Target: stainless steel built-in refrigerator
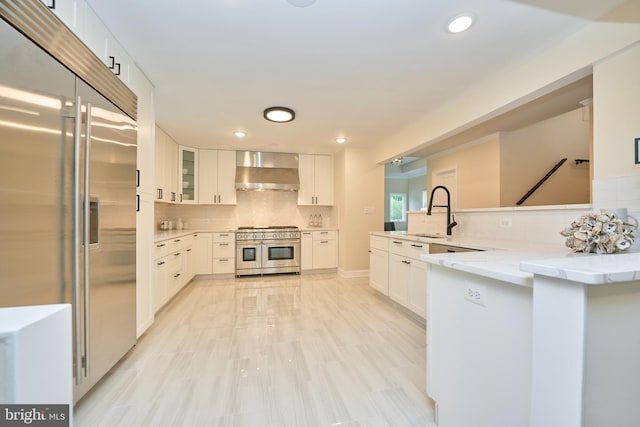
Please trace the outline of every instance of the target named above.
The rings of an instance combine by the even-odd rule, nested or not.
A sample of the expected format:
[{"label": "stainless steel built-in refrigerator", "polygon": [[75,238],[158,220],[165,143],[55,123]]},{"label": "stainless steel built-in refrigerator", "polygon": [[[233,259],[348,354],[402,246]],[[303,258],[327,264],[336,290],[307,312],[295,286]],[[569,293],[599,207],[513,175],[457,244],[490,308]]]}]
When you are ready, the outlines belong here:
[{"label": "stainless steel built-in refrigerator", "polygon": [[[65,303],[73,304],[75,401],[82,397],[136,342],[135,286],[136,188],[136,122],[81,79],[69,67],[39,46],[49,43],[55,47],[67,49],[62,36],[70,34],[47,9],[33,1],[10,2],[2,0],[0,4],[0,83],[0,307]],[[33,37],[28,38],[20,32],[28,33],[20,23],[35,28]],[[84,62],[86,52],[73,55]],[[60,33],[60,39],[46,35]],[[80,46],[75,39],[68,45]],[[16,15],[15,8],[25,9]]]}]

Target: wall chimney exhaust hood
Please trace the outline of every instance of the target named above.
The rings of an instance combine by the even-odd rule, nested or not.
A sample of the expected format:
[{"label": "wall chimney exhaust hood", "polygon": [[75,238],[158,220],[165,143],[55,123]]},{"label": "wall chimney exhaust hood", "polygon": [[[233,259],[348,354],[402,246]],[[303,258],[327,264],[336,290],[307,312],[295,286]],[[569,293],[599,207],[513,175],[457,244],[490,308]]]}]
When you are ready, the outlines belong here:
[{"label": "wall chimney exhaust hood", "polygon": [[236,190],[265,190],[298,191],[300,186],[298,167],[298,155],[289,153],[257,152],[253,151],[237,151],[236,174]]}]

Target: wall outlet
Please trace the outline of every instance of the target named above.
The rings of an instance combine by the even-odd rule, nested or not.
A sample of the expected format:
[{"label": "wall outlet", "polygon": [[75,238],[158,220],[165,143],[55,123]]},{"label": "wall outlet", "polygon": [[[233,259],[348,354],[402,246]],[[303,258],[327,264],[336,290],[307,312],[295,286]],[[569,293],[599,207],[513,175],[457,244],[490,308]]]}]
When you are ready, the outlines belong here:
[{"label": "wall outlet", "polygon": [[487,292],[485,286],[471,283],[467,282],[469,283],[465,283],[464,294],[465,299],[481,306],[486,307],[487,303]]},{"label": "wall outlet", "polygon": [[499,219],[499,223],[500,227],[505,228],[509,228],[513,225],[512,224],[511,218],[506,218],[504,217]]}]

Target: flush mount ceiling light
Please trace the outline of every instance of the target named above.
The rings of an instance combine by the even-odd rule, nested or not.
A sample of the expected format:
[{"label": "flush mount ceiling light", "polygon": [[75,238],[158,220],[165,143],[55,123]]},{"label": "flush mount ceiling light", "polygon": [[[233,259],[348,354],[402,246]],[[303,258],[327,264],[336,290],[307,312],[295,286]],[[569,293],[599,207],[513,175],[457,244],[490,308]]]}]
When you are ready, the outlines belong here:
[{"label": "flush mount ceiling light", "polygon": [[299,7],[306,7],[310,6],[315,3],[316,0],[287,0],[287,2],[294,6]]},{"label": "flush mount ceiling light", "polygon": [[287,122],[293,121],[295,118],[295,113],[293,110],[286,107],[272,107],[265,109],[263,115],[265,119],[274,122],[282,123]]},{"label": "flush mount ceiling light", "polygon": [[247,134],[243,131],[235,131],[234,134],[236,137],[241,138],[245,137],[246,135]]},{"label": "flush mount ceiling light", "polygon": [[464,13],[466,14],[461,14],[456,16],[451,19],[447,25],[447,30],[451,33],[458,33],[463,32],[469,29],[473,23],[474,19],[473,15],[469,13]]},{"label": "flush mount ceiling light", "polygon": [[403,158],[401,157],[397,158],[396,158],[391,161],[391,164],[395,165],[399,165],[403,163]]},{"label": "flush mount ceiling light", "polygon": [[335,139],[336,142],[342,144],[346,142],[348,140],[344,137],[339,137]]}]

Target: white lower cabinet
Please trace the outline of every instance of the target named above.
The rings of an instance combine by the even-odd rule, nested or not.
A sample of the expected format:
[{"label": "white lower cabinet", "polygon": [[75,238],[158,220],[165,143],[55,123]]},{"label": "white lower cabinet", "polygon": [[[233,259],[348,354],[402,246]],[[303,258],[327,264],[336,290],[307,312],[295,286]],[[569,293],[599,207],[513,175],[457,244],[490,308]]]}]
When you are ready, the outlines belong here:
[{"label": "white lower cabinet", "polygon": [[369,275],[369,285],[384,295],[389,295],[389,253],[388,251],[389,239],[384,237],[376,236],[370,236]]},{"label": "white lower cabinet", "polygon": [[337,268],[338,260],[337,261],[338,251],[338,232],[335,230],[317,230],[312,231],[303,231],[301,234],[301,243],[300,258],[301,270],[328,269],[333,269]]},{"label": "white lower cabinet", "polygon": [[155,246],[154,267],[152,294],[153,308],[155,313],[177,294],[193,277],[195,269],[194,239],[192,235],[188,235],[156,242]]},{"label": "white lower cabinet", "polygon": [[235,233],[231,232],[224,232],[222,233],[213,233],[213,241],[212,260],[213,264],[212,269],[213,274],[235,274]]},{"label": "white lower cabinet", "polygon": [[423,318],[426,318],[427,279],[427,263],[423,261],[412,259],[410,262],[408,289],[408,297],[407,306],[412,311]]},{"label": "white lower cabinet", "polygon": [[[419,259],[420,255],[428,253],[428,244],[409,240],[376,236],[370,236],[370,255],[369,280],[370,286],[384,294],[421,317],[426,319],[427,277],[427,263]],[[388,252],[384,249],[388,248]]]},{"label": "white lower cabinet", "polygon": [[408,287],[410,263],[405,257],[394,253],[389,254],[389,297],[403,306],[408,306]]},{"label": "white lower cabinet", "polygon": [[195,260],[194,264],[195,274],[212,274],[213,256],[212,258],[213,240],[213,233],[199,233],[194,233],[194,244]]}]

